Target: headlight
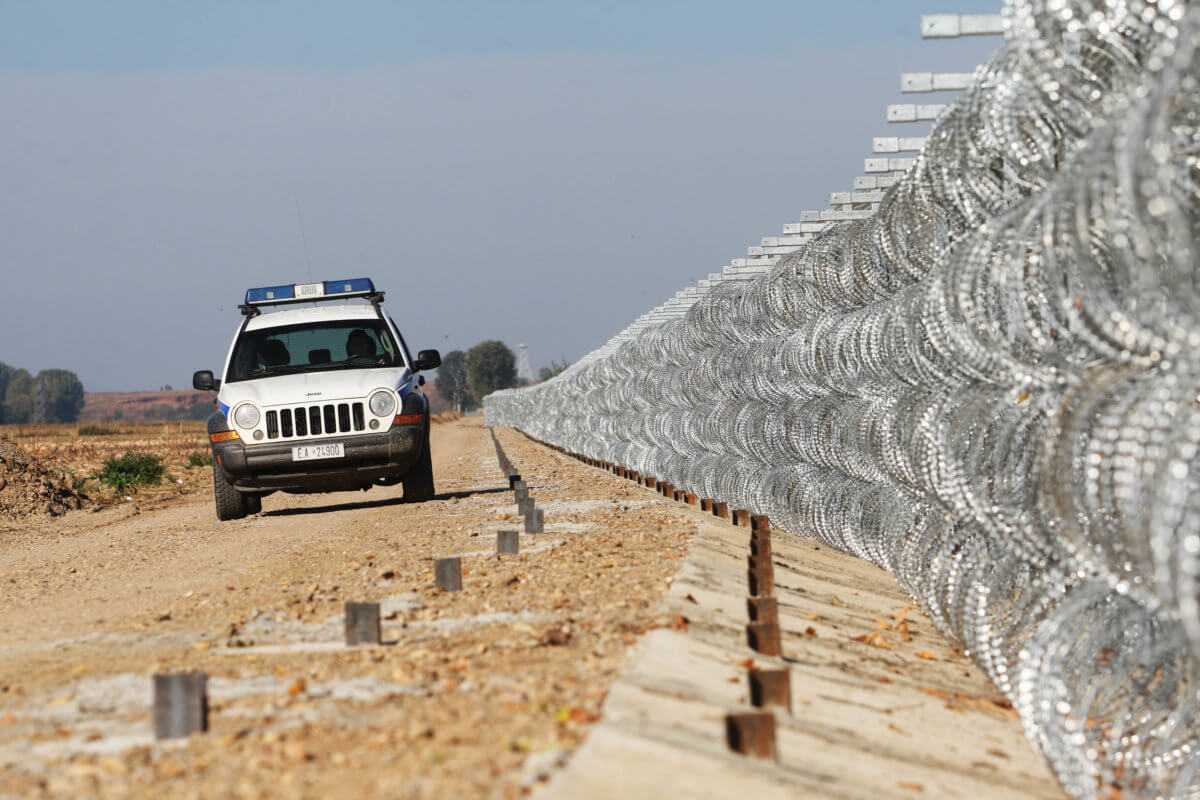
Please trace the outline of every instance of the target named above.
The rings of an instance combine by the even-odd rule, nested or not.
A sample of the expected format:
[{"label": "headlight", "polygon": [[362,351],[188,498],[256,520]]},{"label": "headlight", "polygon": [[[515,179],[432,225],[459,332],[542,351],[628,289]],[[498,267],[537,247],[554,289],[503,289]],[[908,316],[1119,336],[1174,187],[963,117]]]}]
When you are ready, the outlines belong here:
[{"label": "headlight", "polygon": [[381,390],[373,394],[369,400],[369,407],[371,411],[375,416],[384,417],[390,415],[394,412],[396,405],[394,395],[390,392]]},{"label": "headlight", "polygon": [[234,417],[234,421],[237,426],[247,430],[256,427],[260,420],[260,413],[257,407],[248,403],[240,406],[235,410]]}]

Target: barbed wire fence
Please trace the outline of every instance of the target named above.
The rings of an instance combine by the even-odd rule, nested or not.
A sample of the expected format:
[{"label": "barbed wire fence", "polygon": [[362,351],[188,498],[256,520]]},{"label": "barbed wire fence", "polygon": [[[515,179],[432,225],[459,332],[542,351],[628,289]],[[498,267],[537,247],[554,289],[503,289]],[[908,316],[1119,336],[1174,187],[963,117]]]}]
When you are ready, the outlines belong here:
[{"label": "barbed wire fence", "polygon": [[836,224],[753,280],[726,281],[700,290],[685,314],[624,333],[550,382],[485,398],[488,425],[511,425],[549,442],[668,481],[678,488],[771,517],[773,528],[813,537],[888,569],[944,632],[965,648],[1016,707],[1031,741],[1074,797],[1200,797],[1200,682],[1200,292],[1197,283],[1200,168],[1200,9],[1175,0],[1010,0],[1005,7],[1006,43],[939,119],[914,166],[888,190],[870,219]]}]

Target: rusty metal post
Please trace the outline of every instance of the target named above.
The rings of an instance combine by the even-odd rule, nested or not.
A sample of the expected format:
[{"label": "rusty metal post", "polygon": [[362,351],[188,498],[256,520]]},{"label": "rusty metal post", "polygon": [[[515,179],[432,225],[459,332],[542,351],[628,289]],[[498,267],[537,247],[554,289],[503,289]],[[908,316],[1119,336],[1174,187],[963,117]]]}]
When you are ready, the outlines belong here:
[{"label": "rusty metal post", "polygon": [[457,557],[448,557],[435,560],[435,582],[438,588],[448,591],[458,591],[462,589],[461,570],[461,559]]},{"label": "rusty metal post", "polygon": [[752,705],[762,708],[775,706],[786,709],[790,715],[792,711],[792,704],[790,686],[790,673],[788,669],[761,670],[753,670],[749,671],[750,696]]},{"label": "rusty metal post", "polygon": [[186,673],[158,674],[153,676],[155,738],[162,739],[185,737],[192,733],[208,731],[208,709],[206,689],[206,674],[201,672]]},{"label": "rusty metal post", "polygon": [[725,721],[727,743],[730,749],[740,754],[758,758],[773,760],[776,756],[775,741],[775,718],[771,712],[747,712],[747,713],[726,714]]},{"label": "rusty metal post", "polygon": [[778,620],[778,609],[776,597],[751,597],[747,599],[747,610],[748,616],[751,622],[760,622],[765,621]]},{"label": "rusty metal post", "polygon": [[773,621],[753,622],[747,626],[747,639],[749,647],[759,653],[766,656],[781,656],[781,638],[778,620]]},{"label": "rusty metal post", "polygon": [[713,501],[712,506],[712,513],[716,516],[723,519],[728,519],[729,515],[727,503],[718,501]]},{"label": "rusty metal post", "polygon": [[762,596],[771,596],[773,583],[773,564],[769,557],[750,555],[748,559],[748,573],[749,593],[751,597]]},{"label": "rusty metal post", "polygon": [[768,560],[771,558],[771,539],[769,533],[751,533],[750,548],[751,555],[763,557]]},{"label": "rusty metal post", "polygon": [[732,524],[738,527],[750,528],[750,515],[748,511],[743,509],[738,509],[731,512]]}]

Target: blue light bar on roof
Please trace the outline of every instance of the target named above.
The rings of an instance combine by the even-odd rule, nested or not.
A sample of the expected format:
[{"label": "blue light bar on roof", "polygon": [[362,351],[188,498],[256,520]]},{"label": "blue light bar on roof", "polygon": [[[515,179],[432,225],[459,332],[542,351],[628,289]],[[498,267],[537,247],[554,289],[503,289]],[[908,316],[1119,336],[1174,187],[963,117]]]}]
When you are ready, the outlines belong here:
[{"label": "blue light bar on roof", "polygon": [[375,288],[371,279],[367,278],[352,279],[333,281],[326,281],[324,285],[325,293],[329,295],[345,294],[350,293],[367,293],[374,292]]},{"label": "blue light bar on roof", "polygon": [[246,305],[266,305],[316,301],[375,295],[376,291],[372,281],[369,277],[331,281],[253,288],[246,291]]},{"label": "blue light bar on roof", "polygon": [[293,285],[276,286],[255,288],[247,290],[245,301],[247,304],[256,303],[268,303],[283,300],[292,299],[294,296],[294,289]]}]

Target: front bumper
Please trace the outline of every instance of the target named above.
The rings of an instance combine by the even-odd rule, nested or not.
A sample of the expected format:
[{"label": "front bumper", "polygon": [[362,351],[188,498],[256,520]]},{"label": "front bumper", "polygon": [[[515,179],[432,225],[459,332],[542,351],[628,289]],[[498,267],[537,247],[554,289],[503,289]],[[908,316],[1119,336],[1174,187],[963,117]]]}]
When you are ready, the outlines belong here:
[{"label": "front bumper", "polygon": [[[244,490],[281,490],[305,492],[341,491],[368,487],[380,479],[399,478],[413,468],[425,445],[426,431],[424,424],[394,425],[385,433],[322,438],[246,445],[241,439],[213,444],[215,466],[234,487]],[[292,460],[292,446],[305,444],[344,444],[344,458],[297,462]]]}]

